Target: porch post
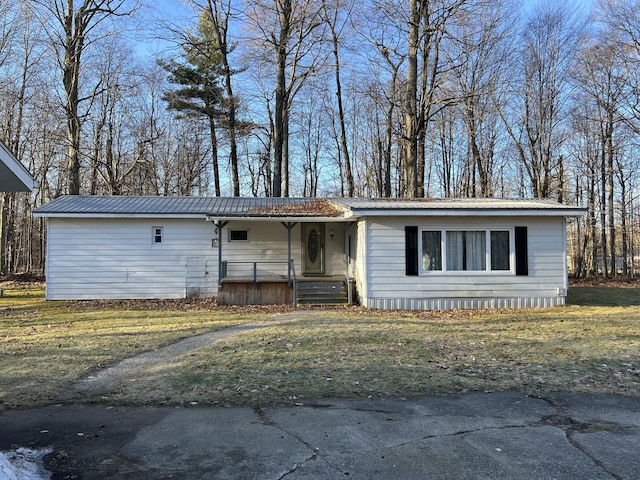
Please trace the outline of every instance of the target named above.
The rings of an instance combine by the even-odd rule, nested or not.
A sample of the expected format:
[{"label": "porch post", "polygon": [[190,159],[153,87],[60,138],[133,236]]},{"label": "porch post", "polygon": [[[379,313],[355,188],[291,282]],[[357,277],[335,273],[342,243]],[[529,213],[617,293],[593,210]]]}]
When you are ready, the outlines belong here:
[{"label": "porch post", "polygon": [[344,254],[345,274],[347,285],[348,302],[349,306],[353,306],[353,296],[350,273],[349,272],[350,249],[349,234],[349,230],[354,223],[355,222],[349,223],[343,223],[344,235]]},{"label": "porch post", "polygon": [[286,222],[288,223],[281,222],[283,226],[287,229],[288,250],[287,273],[287,285],[291,287],[291,232],[294,227],[297,223],[295,222]]},{"label": "porch post", "polygon": [[214,223],[214,224],[218,238],[217,237],[218,243],[218,291],[220,291],[222,282],[222,230],[229,222],[221,222],[217,220]]}]

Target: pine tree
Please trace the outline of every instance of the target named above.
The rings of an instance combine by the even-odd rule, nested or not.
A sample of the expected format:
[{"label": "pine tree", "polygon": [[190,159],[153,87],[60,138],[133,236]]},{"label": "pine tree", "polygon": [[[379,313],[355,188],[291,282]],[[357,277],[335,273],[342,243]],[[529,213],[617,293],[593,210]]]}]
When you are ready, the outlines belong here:
[{"label": "pine tree", "polygon": [[221,195],[218,153],[217,127],[223,117],[224,91],[222,87],[223,75],[223,69],[219,46],[210,24],[205,16],[201,16],[196,31],[188,34],[183,49],[182,62],[172,61],[159,61],[160,65],[169,73],[168,79],[171,84],[175,84],[177,89],[166,91],[162,98],[168,103],[168,108],[176,111],[186,116],[193,116],[204,117],[208,121],[212,153],[212,162],[215,186],[215,196]]}]

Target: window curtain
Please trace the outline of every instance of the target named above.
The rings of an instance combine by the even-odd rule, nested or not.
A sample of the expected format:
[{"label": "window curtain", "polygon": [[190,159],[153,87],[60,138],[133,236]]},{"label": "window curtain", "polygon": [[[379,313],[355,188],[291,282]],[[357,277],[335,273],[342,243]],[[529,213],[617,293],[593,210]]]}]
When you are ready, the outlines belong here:
[{"label": "window curtain", "polygon": [[471,231],[469,232],[464,232],[466,240],[466,270],[486,270],[486,232],[482,231]]},{"label": "window curtain", "polygon": [[486,233],[483,231],[448,231],[446,240],[447,248],[446,256],[447,260],[447,270],[457,271],[466,270],[486,270]]},{"label": "window curtain", "polygon": [[458,271],[463,270],[464,254],[464,232],[460,231],[446,231],[446,259],[447,261],[446,266],[447,270]]}]

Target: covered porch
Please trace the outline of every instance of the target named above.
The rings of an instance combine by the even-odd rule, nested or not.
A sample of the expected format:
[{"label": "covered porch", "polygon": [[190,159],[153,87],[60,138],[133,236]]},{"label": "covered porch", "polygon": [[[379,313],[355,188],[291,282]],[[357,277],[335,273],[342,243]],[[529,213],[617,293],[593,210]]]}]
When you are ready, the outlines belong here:
[{"label": "covered porch", "polygon": [[353,223],[342,219],[310,216],[291,218],[236,218],[210,219],[214,225],[215,236],[213,242],[218,251],[218,304],[223,305],[265,305],[269,304],[308,305],[352,305],[354,301],[355,284],[352,274],[351,248]]}]

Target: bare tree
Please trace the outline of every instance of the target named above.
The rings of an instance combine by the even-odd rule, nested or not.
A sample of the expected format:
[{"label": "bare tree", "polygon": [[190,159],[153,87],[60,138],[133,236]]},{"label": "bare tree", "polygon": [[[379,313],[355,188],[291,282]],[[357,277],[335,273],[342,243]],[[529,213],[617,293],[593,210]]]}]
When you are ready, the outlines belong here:
[{"label": "bare tree", "polygon": [[[332,51],[334,60],[336,95],[338,110],[338,116],[340,127],[340,147],[342,152],[347,188],[347,197],[354,197],[354,181],[349,150],[347,140],[346,122],[343,101],[340,62],[340,42],[342,33],[349,20],[349,17],[353,8],[353,0],[347,0],[345,3],[339,0],[332,4],[326,0],[322,0],[323,15],[324,19],[328,26],[331,36]],[[341,12],[344,8],[344,17],[341,18]]]},{"label": "bare tree", "polygon": [[324,24],[321,20],[321,5],[315,0],[296,1],[292,0],[257,0],[248,7],[250,20],[255,30],[260,34],[258,40],[261,45],[268,45],[275,54],[275,63],[272,57],[261,57],[267,61],[272,61],[276,66],[275,78],[273,122],[273,181],[272,196],[289,196],[289,123],[293,100],[306,80],[318,68],[320,63],[318,39]]},{"label": "bare tree", "polygon": [[392,177],[394,151],[398,152],[398,143],[402,135],[399,117],[403,110],[402,105],[406,90],[405,81],[406,77],[403,68],[407,58],[405,32],[397,26],[405,21],[400,4],[383,0],[376,0],[373,8],[362,21],[363,25],[359,26],[360,34],[372,47],[370,52],[365,55],[365,64],[369,65],[365,75],[370,79],[361,90],[363,95],[371,99],[374,115],[366,115],[376,121],[375,132],[371,141],[376,145],[375,156],[377,160],[375,166],[376,190],[378,196],[391,197],[394,192]]},{"label": "bare tree", "polygon": [[445,87],[446,72],[461,66],[457,64],[451,64],[444,58],[443,49],[451,31],[449,26],[459,16],[465,14],[465,8],[475,3],[471,0],[431,0],[427,1],[409,0],[409,21],[407,66],[407,76],[405,100],[404,149],[405,173],[408,197],[424,197],[424,177],[425,167],[424,144],[429,122],[438,110],[456,102]]},{"label": "bare tree", "polygon": [[519,53],[521,73],[511,87],[516,94],[511,103],[512,115],[503,116],[507,130],[515,145],[534,197],[541,198],[551,197],[554,190],[554,184],[561,155],[561,146],[565,139],[566,131],[563,127],[567,108],[569,74],[575,50],[583,28],[573,11],[564,4],[545,3],[534,9],[532,17],[525,24]]},{"label": "bare tree", "polygon": [[9,2],[0,2],[0,67],[3,66],[11,54],[14,36],[20,26],[18,23],[19,21],[16,17],[16,4]]},{"label": "bare tree", "polygon": [[[5,76],[0,76],[0,84],[2,91],[0,95],[3,99],[0,116],[0,137],[14,154],[19,158],[23,157],[26,147],[24,141],[26,124],[25,113],[28,109],[27,98],[31,80],[41,57],[36,49],[38,34],[33,32],[34,23],[29,11],[24,7],[0,3],[0,66],[6,64],[12,67],[11,72]],[[30,244],[30,228],[33,220],[26,218],[31,205],[28,193],[0,193],[0,272],[11,273],[16,272],[19,257],[29,259],[19,247],[21,241]]]},{"label": "bare tree", "polygon": [[[83,63],[82,56],[97,36],[97,27],[108,19],[132,14],[136,7],[136,2],[129,8],[128,4],[135,0],[83,0],[79,5],[72,0],[32,0],[40,9],[39,14],[47,28],[48,33],[58,56],[58,63],[62,71],[62,82],[65,94],[64,106],[67,125],[68,159],[68,194],[78,195],[81,189],[80,166],[81,118],[79,107],[82,102],[92,98],[93,92],[87,97],[81,97],[81,72]],[[97,84],[96,89],[101,87]]]},{"label": "bare tree", "polygon": [[450,63],[462,63],[464,67],[452,71],[459,93],[459,108],[467,131],[468,159],[466,169],[469,181],[465,187],[465,196],[493,197],[497,185],[494,178],[496,165],[496,151],[499,138],[499,117],[495,111],[495,104],[500,101],[500,92],[504,84],[505,68],[510,59],[512,38],[510,34],[514,25],[513,6],[509,0],[494,1],[477,12],[473,12],[458,21],[456,37],[460,40],[450,46],[446,53]]}]

